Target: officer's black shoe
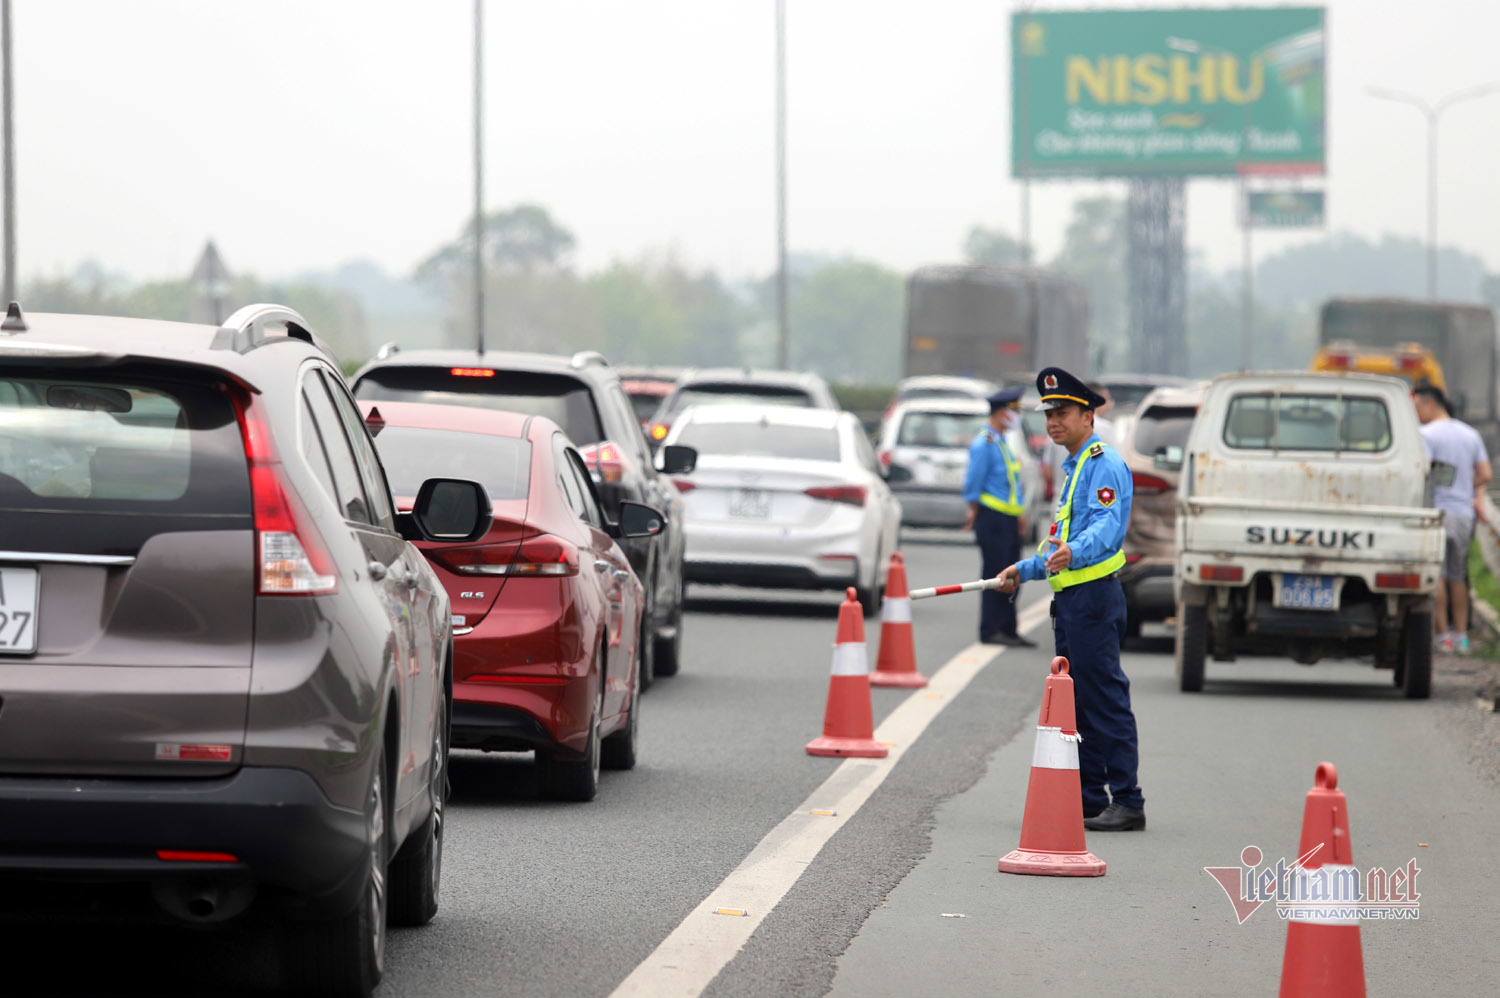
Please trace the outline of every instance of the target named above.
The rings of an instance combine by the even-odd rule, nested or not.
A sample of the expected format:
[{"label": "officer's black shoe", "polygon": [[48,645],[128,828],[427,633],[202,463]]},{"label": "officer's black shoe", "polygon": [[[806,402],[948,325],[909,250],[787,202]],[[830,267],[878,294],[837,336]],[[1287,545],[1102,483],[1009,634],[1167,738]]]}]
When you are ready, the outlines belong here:
[{"label": "officer's black shoe", "polygon": [[1091,831],[1113,831],[1144,830],[1146,826],[1146,817],[1143,809],[1130,807],[1117,803],[1112,803],[1095,817],[1085,819],[1084,828]]},{"label": "officer's black shoe", "polygon": [[1083,816],[1085,820],[1092,819],[1101,814],[1104,810],[1104,806],[1094,807],[1084,803],[1083,810]]},{"label": "officer's black shoe", "polygon": [[1036,643],[1018,635],[1009,635],[1000,633],[983,636],[980,643],[1010,647],[1031,648],[1036,647]]}]

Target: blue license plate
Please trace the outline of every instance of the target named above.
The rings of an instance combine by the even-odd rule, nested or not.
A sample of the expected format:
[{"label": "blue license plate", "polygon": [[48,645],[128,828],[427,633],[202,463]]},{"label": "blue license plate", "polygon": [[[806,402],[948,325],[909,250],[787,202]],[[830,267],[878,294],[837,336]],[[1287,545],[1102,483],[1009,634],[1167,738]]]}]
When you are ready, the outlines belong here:
[{"label": "blue license plate", "polygon": [[1279,605],[1285,608],[1296,608],[1326,610],[1337,609],[1335,582],[1334,576],[1287,574],[1282,577]]}]

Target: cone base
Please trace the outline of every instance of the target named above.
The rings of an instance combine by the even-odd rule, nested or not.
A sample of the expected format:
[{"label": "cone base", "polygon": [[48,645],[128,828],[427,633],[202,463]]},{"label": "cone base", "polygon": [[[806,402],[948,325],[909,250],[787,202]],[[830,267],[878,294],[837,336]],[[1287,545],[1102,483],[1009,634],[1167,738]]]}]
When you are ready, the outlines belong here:
[{"label": "cone base", "polygon": [[916,688],[926,687],[929,681],[926,677],[916,671],[902,672],[883,672],[878,670],[870,675],[870,686],[887,687]]},{"label": "cone base", "polygon": [[872,739],[823,736],[807,744],[806,751],[809,755],[826,756],[837,756],[871,758],[886,758],[889,753],[888,747],[880,742]]},{"label": "cone base", "polygon": [[1106,863],[1091,853],[1066,853],[1044,852],[1017,849],[1001,858],[998,865],[999,872],[1028,875],[1089,877],[1106,875]]}]

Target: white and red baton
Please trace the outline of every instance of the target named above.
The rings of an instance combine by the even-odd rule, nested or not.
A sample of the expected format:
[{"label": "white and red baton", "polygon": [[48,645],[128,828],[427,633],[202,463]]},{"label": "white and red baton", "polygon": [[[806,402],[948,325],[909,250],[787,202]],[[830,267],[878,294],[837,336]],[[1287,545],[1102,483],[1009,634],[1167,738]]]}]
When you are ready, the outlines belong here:
[{"label": "white and red baton", "polygon": [[914,589],[910,591],[909,598],[914,600],[960,593],[990,590],[998,590],[1002,588],[1001,579],[997,578],[921,589]]}]

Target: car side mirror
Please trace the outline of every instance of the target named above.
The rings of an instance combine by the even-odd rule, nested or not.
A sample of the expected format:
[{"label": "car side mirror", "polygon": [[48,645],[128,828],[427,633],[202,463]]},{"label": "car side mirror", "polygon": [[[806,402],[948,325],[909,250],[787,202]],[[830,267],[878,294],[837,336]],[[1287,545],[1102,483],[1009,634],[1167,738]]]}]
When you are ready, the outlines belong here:
[{"label": "car side mirror", "polygon": [[1157,470],[1172,471],[1180,471],[1183,465],[1184,457],[1184,449],[1177,445],[1168,445],[1158,448],[1153,454],[1153,465]]},{"label": "car side mirror", "polygon": [[630,501],[621,501],[618,520],[610,524],[609,532],[612,536],[625,538],[654,536],[662,530],[665,524],[665,517],[661,512],[650,506]]},{"label": "car side mirror", "polygon": [[695,470],[698,453],[695,448],[681,445],[668,445],[661,449],[659,460],[659,469],[662,473],[670,475],[679,474],[689,474]]},{"label": "car side mirror", "polygon": [[459,479],[434,478],[424,481],[420,487],[411,513],[400,516],[403,536],[410,540],[453,542],[470,542],[479,540],[488,532],[493,522],[492,504],[484,486],[477,482]]}]

